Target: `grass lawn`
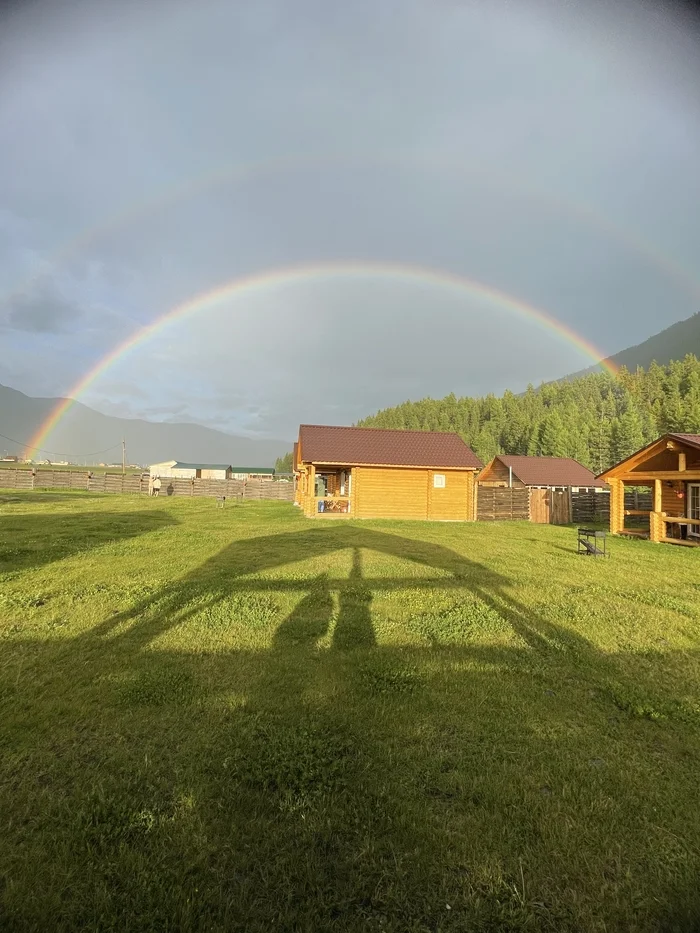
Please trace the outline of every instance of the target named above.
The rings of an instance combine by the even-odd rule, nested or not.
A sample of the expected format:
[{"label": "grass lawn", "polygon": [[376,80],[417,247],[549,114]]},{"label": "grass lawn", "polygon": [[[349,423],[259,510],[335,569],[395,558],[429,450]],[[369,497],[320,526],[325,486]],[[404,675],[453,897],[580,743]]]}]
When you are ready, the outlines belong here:
[{"label": "grass lawn", "polygon": [[217,510],[211,500],[8,491],[0,501],[0,930],[14,931],[468,931],[691,931],[700,929],[700,554],[694,550],[614,539],[610,561],[576,556],[574,529],[532,525],[308,521],[285,503],[253,503]]}]

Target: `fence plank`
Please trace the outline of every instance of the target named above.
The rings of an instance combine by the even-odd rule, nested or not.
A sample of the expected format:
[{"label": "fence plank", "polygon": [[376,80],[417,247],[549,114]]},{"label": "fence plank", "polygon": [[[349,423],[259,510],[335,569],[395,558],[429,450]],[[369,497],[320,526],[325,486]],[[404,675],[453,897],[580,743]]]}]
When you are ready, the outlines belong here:
[{"label": "fence plank", "polygon": [[477,507],[477,521],[529,520],[529,499],[528,490],[523,488],[485,487],[480,486],[478,490]]}]

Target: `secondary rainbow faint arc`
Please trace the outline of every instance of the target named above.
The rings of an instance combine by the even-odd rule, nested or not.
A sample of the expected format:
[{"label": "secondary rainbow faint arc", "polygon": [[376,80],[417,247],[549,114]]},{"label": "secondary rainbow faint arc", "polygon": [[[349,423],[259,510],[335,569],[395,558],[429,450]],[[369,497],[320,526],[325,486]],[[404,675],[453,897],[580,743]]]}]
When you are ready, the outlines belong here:
[{"label": "secondary rainbow faint arc", "polygon": [[[177,183],[164,189],[150,199],[133,203],[101,224],[83,230],[54,250],[53,263],[63,262],[93,242],[142,216],[185,200],[222,183],[253,178],[269,172],[284,171],[324,164],[362,163],[392,166],[396,165],[430,171],[438,169],[461,176],[471,172],[499,189],[504,187],[571,215],[610,236],[629,249],[648,259],[696,301],[700,299],[700,284],[693,274],[675,259],[640,237],[634,230],[618,225],[589,205],[551,194],[532,183],[517,179],[510,174],[499,175],[481,164],[465,162],[424,153],[411,155],[382,150],[369,153],[339,151],[293,153],[260,161],[221,166],[211,169],[195,179]],[[15,285],[3,298],[7,300],[19,294],[41,277],[34,273],[22,284]]]},{"label": "secondary rainbow faint arc", "polygon": [[524,301],[494,287],[452,272],[427,267],[388,262],[365,262],[337,261],[274,268],[237,278],[201,293],[169,310],[151,323],[141,328],[107,354],[80,379],[69,391],[69,397],[60,402],[41,426],[27,446],[28,450],[42,448],[48,437],[79,397],[121,357],[168,325],[189,315],[226,301],[269,288],[323,280],[332,277],[376,277],[391,278],[458,290],[530,320],[569,343],[614,375],[618,369],[609,361],[605,361],[604,354],[585,338],[548,314]]}]

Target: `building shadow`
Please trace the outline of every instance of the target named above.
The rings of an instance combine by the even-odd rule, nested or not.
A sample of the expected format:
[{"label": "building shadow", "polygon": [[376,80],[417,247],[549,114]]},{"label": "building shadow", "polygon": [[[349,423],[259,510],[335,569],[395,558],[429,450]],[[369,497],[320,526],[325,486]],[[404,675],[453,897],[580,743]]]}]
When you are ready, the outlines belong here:
[{"label": "building shadow", "polygon": [[300,601],[291,613],[278,627],[273,638],[273,648],[277,650],[296,649],[307,649],[315,647],[318,641],[327,634],[332,619],[334,608],[333,600],[326,575],[321,575],[311,582],[308,593]]},{"label": "building shadow", "polygon": [[[635,704],[672,716],[674,691],[692,694],[697,655],[644,658],[601,651],[572,628],[562,628],[521,602],[507,576],[449,548],[361,526],[329,526],[235,541],[196,569],[72,639],[7,641],[0,673],[0,696],[15,717],[2,736],[9,764],[0,799],[23,817],[5,825],[8,852],[3,921],[8,929],[82,929],[102,925],[115,929],[314,930],[555,930],[614,929],[621,899],[642,898],[649,931],[672,916],[678,930],[691,932],[697,904],[693,855],[669,842],[668,833],[683,834],[683,814],[665,835],[653,830],[654,808],[675,780],[690,781],[689,758],[673,758],[680,737],[662,732]],[[478,606],[477,619],[449,643],[439,616],[421,644],[381,643],[372,617],[381,598],[394,592],[425,607],[426,598],[447,596],[458,617],[461,606]],[[281,597],[297,599],[263,646],[217,648],[215,633],[236,623],[237,605],[267,610]],[[580,826],[603,807],[618,820],[604,837],[591,835],[571,845],[570,811]],[[351,558],[350,571],[336,576],[325,559],[342,550]],[[592,746],[582,725],[581,706],[596,723],[599,745]],[[665,685],[657,671],[666,662],[687,677]],[[650,755],[665,756],[654,786],[648,785]],[[562,850],[571,861],[559,872],[551,868]],[[629,753],[626,770],[612,768],[622,749]],[[496,624],[512,635],[500,643],[489,627]],[[389,572],[375,556],[401,559]],[[185,639],[179,630],[190,624],[201,626]],[[33,877],[43,878],[41,893],[34,892]]]},{"label": "building shadow", "polygon": [[[0,567],[5,571],[22,571],[39,567],[84,552],[88,552],[114,542],[145,535],[180,523],[168,512],[151,510],[118,512],[59,512],[47,514],[43,512],[7,512],[0,514]],[[42,494],[42,503],[52,497]]]},{"label": "building shadow", "polygon": [[359,547],[354,547],[352,567],[347,581],[339,591],[339,613],[333,637],[333,648],[346,651],[361,648],[372,648],[377,644],[371,615],[372,593],[363,577],[361,553]]},{"label": "building shadow", "polygon": [[0,504],[10,504],[27,503],[42,505],[47,502],[61,502],[91,499],[103,499],[105,494],[78,489],[48,492],[41,488],[26,490],[10,488],[3,488],[1,482],[2,476],[0,475],[0,499]]}]

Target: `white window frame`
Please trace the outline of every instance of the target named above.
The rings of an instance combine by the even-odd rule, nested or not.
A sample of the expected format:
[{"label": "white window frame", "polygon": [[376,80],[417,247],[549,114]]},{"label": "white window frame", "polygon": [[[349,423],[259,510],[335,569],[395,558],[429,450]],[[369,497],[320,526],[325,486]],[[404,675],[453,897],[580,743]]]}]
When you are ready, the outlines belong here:
[{"label": "white window frame", "polygon": [[433,487],[443,489],[441,488],[446,488],[446,474],[434,473],[433,476]]},{"label": "white window frame", "polygon": [[[687,494],[686,517],[691,518],[700,518],[700,483],[687,483]],[[700,526],[688,525],[687,536],[700,537]],[[691,514],[692,510],[693,490],[697,490],[697,514]]]}]

